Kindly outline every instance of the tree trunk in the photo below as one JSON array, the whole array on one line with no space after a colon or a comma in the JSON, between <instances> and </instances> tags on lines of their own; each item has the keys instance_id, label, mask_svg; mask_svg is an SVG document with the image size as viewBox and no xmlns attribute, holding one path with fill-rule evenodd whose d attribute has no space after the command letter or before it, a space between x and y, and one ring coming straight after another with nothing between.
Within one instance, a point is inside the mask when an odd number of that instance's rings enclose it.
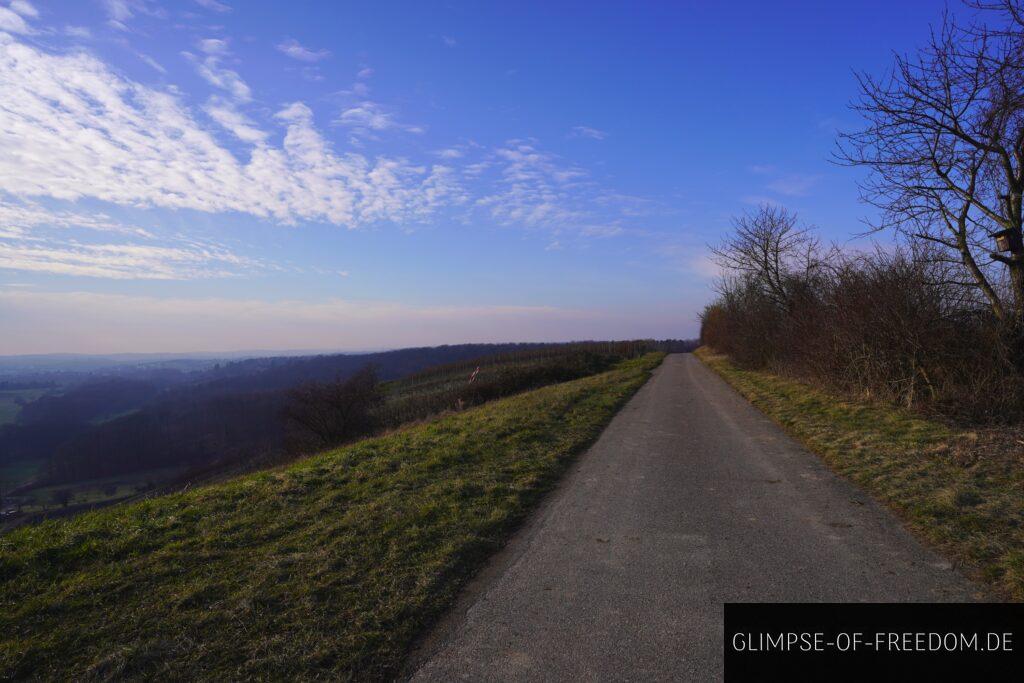
<instances>
[{"instance_id":1,"label":"tree trunk","mask_svg":"<svg viewBox=\"0 0 1024 683\"><path fill-rule=\"evenodd\" d=\"M1024 330L1024 253L1019 254L1013 254L1013 261L1007 264L1009 271L1014 300L1013 323L1018 331Z\"/></svg>"}]
</instances>

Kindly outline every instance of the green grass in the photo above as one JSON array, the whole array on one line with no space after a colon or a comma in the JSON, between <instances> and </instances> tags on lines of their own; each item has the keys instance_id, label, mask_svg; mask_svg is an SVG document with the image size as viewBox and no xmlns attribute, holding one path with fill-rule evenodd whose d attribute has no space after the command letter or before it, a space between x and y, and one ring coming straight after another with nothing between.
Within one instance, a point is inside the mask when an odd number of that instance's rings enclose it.
<instances>
[{"instance_id":1,"label":"green grass","mask_svg":"<svg viewBox=\"0 0 1024 683\"><path fill-rule=\"evenodd\" d=\"M229 482L15 530L0 539L0 678L208 680L269 679L377 679L397 674L414 639L448 606L461 586L504 541L575 456L591 442L661 360L661 354L651 354L601 374L532 391L306 459L285 468L244 476Z\"/></svg>"},{"instance_id":2,"label":"green grass","mask_svg":"<svg viewBox=\"0 0 1024 683\"><path fill-rule=\"evenodd\" d=\"M1008 600L1024 600L1024 468L1021 461L1022 441L1014 434L995 435L988 449L976 432L962 431L891 406L844 399L801 382L764 372L743 370L730 363L727 358L702 347L696 355L784 429L822 457L825 462L894 510L909 528Z\"/></svg>"}]
</instances>

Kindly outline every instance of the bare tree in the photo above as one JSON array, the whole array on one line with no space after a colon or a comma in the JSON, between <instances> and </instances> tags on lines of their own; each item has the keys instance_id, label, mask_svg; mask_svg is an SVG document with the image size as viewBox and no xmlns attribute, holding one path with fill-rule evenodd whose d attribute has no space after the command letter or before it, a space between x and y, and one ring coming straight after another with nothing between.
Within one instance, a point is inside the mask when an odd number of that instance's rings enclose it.
<instances>
[{"instance_id":1,"label":"bare tree","mask_svg":"<svg viewBox=\"0 0 1024 683\"><path fill-rule=\"evenodd\" d=\"M819 253L819 243L807 227L801 227L796 214L782 207L763 204L755 211L746 213L733 219L733 231L721 244L711 249L717 264L728 273L753 283L765 297L781 309L789 308L792 302L794 283L805 281L824 262Z\"/></svg>"},{"instance_id":2,"label":"bare tree","mask_svg":"<svg viewBox=\"0 0 1024 683\"><path fill-rule=\"evenodd\" d=\"M970 7L981 10L992 11L1001 14L1010 24L1019 27L1024 27L1024 3L1019 0L968 0L966 4ZM994 31L999 32L999 28L995 28Z\"/></svg>"},{"instance_id":3,"label":"bare tree","mask_svg":"<svg viewBox=\"0 0 1024 683\"><path fill-rule=\"evenodd\" d=\"M373 430L377 422L376 411L384 400L374 366L367 366L347 379L326 383L310 383L299 386L289 392L290 401L284 412L291 449L297 452L310 452L338 445L351 439L365 435Z\"/></svg>"},{"instance_id":4,"label":"bare tree","mask_svg":"<svg viewBox=\"0 0 1024 683\"><path fill-rule=\"evenodd\" d=\"M1021 233L1024 169L1024 24L1015 23L1011 11L1019 8L1018 0L1005 0L980 9L1002 8L1001 13L981 13L994 23L960 24L948 13L925 47L912 56L896 56L892 71L882 79L860 74L861 97L851 107L863 115L867 125L861 130L840 135L837 157L840 161L873 171L862 187L863 198L883 211L875 229L890 228L937 247L932 255L957 266L959 273L952 279L980 291L996 317L1019 326L1024 323L1024 240ZM995 237L1001 234L1009 248L1003 253L996 249Z\"/></svg>"}]
</instances>

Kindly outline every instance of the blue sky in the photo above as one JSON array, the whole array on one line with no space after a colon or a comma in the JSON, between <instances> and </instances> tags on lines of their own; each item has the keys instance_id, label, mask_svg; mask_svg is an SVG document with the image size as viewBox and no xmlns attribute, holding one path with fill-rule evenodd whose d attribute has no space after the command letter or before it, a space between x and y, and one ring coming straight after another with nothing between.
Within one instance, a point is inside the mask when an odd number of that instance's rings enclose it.
<instances>
[{"instance_id":1,"label":"blue sky","mask_svg":"<svg viewBox=\"0 0 1024 683\"><path fill-rule=\"evenodd\" d=\"M726 229L731 216L767 201L787 205L836 241L859 231L868 210L857 201L856 171L829 163L836 129L858 125L846 105L856 94L853 70L882 71L894 50L908 51L922 42L944 6L937 2L617 2L266 2L231 0L0 0L0 353L194 351L253 349L368 349L451 342L695 336L714 272L704 248Z\"/></svg>"}]
</instances>

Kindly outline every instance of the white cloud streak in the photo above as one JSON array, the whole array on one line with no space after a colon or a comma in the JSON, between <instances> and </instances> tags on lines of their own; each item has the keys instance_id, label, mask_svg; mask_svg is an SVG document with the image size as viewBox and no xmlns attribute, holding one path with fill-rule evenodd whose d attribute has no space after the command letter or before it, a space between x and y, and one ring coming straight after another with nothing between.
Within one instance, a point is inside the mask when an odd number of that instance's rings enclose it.
<instances>
[{"instance_id":1,"label":"white cloud streak","mask_svg":"<svg viewBox=\"0 0 1024 683\"><path fill-rule=\"evenodd\" d=\"M198 44L200 50L209 55L225 55L229 54L229 49L228 42L223 39L209 38L200 40Z\"/></svg>"},{"instance_id":2,"label":"white cloud streak","mask_svg":"<svg viewBox=\"0 0 1024 683\"><path fill-rule=\"evenodd\" d=\"M244 163L220 144L213 133L198 122L176 94L147 87L120 76L90 54L79 50L66 55L47 54L0 32L0 189L16 196L74 200L88 196L121 205L194 210L213 213L240 212L289 224L301 220L322 221L352 227L377 221L406 222L423 220L462 192L450 168L439 164L428 168L385 157L373 159L354 153L338 154L315 127L311 110L302 103L293 103L274 116L281 139L280 146L264 142L271 137L215 100L206 110L217 123L254 147Z\"/></svg>"},{"instance_id":3,"label":"white cloud streak","mask_svg":"<svg viewBox=\"0 0 1024 683\"><path fill-rule=\"evenodd\" d=\"M41 243L35 240L0 241L0 269L113 279L164 280L184 280L215 277L226 277L238 273L240 268L254 266L252 262L221 249L207 246L174 247L134 244L117 244Z\"/></svg>"},{"instance_id":4,"label":"white cloud streak","mask_svg":"<svg viewBox=\"0 0 1024 683\"><path fill-rule=\"evenodd\" d=\"M148 0L101 0L108 17L108 25L122 31L129 31L129 21L134 18L136 14L145 14L159 17L163 16L163 11L157 6L152 6Z\"/></svg>"},{"instance_id":5,"label":"white cloud streak","mask_svg":"<svg viewBox=\"0 0 1024 683\"><path fill-rule=\"evenodd\" d=\"M602 140L606 139L608 135L605 131L590 127L580 125L572 128L571 133L571 137L580 137L598 140Z\"/></svg>"},{"instance_id":6,"label":"white cloud streak","mask_svg":"<svg viewBox=\"0 0 1024 683\"><path fill-rule=\"evenodd\" d=\"M0 196L0 269L113 279L176 280L229 276L263 267L257 261L236 255L220 245L179 237L158 243L156 236L147 230L126 225L101 212L87 213L63 209L50 209L34 202L13 201ZM121 241L101 243L86 242L73 238L82 231L92 232L102 237Z\"/></svg>"},{"instance_id":7,"label":"white cloud streak","mask_svg":"<svg viewBox=\"0 0 1024 683\"><path fill-rule=\"evenodd\" d=\"M34 202L13 202L0 197L0 228L13 229L26 232L37 227L78 228L94 231L107 232L148 237L152 236L149 232L142 229L125 226L102 212L88 213L64 210L49 210Z\"/></svg>"},{"instance_id":8,"label":"white cloud streak","mask_svg":"<svg viewBox=\"0 0 1024 683\"><path fill-rule=\"evenodd\" d=\"M64 34L71 37L81 39L88 39L92 37L92 33L89 28L82 26L70 25L66 25L63 29Z\"/></svg>"},{"instance_id":9,"label":"white cloud streak","mask_svg":"<svg viewBox=\"0 0 1024 683\"><path fill-rule=\"evenodd\" d=\"M326 49L315 50L305 47L296 40L292 39L287 39L276 46L278 50L290 58L311 63L319 61L329 57L331 53Z\"/></svg>"},{"instance_id":10,"label":"white cloud streak","mask_svg":"<svg viewBox=\"0 0 1024 683\"><path fill-rule=\"evenodd\" d=\"M372 101L363 101L342 111L337 120L338 124L351 128L356 135L369 136L377 132L396 130L417 134L424 133L423 127L399 122L392 113L388 111L381 105Z\"/></svg>"},{"instance_id":11,"label":"white cloud streak","mask_svg":"<svg viewBox=\"0 0 1024 683\"><path fill-rule=\"evenodd\" d=\"M241 141L253 144L262 144L268 138L268 134L259 128L247 117L238 111L231 102L221 98L213 97L204 108L208 115L226 130L230 132Z\"/></svg>"},{"instance_id":12,"label":"white cloud streak","mask_svg":"<svg viewBox=\"0 0 1024 683\"><path fill-rule=\"evenodd\" d=\"M538 149L533 141L514 140L496 151L497 162L502 164L501 176L496 192L477 200L478 205L487 208L494 219L507 224L520 224L530 227L569 227L586 222L588 218L583 199L577 192L587 173L578 168L563 165L557 157Z\"/></svg>"},{"instance_id":13,"label":"white cloud streak","mask_svg":"<svg viewBox=\"0 0 1024 683\"><path fill-rule=\"evenodd\" d=\"M237 101L241 103L249 102L252 98L251 89L236 71L222 66L221 58L229 53L225 41L214 39L208 39L200 42L200 49L207 54L204 58L199 57L188 52L182 54L195 65L197 71L202 78L213 87L226 91Z\"/></svg>"},{"instance_id":14,"label":"white cloud streak","mask_svg":"<svg viewBox=\"0 0 1024 683\"><path fill-rule=\"evenodd\" d=\"M230 12L232 7L218 0L195 0L195 3L206 9L217 12L222 13Z\"/></svg>"}]
</instances>

